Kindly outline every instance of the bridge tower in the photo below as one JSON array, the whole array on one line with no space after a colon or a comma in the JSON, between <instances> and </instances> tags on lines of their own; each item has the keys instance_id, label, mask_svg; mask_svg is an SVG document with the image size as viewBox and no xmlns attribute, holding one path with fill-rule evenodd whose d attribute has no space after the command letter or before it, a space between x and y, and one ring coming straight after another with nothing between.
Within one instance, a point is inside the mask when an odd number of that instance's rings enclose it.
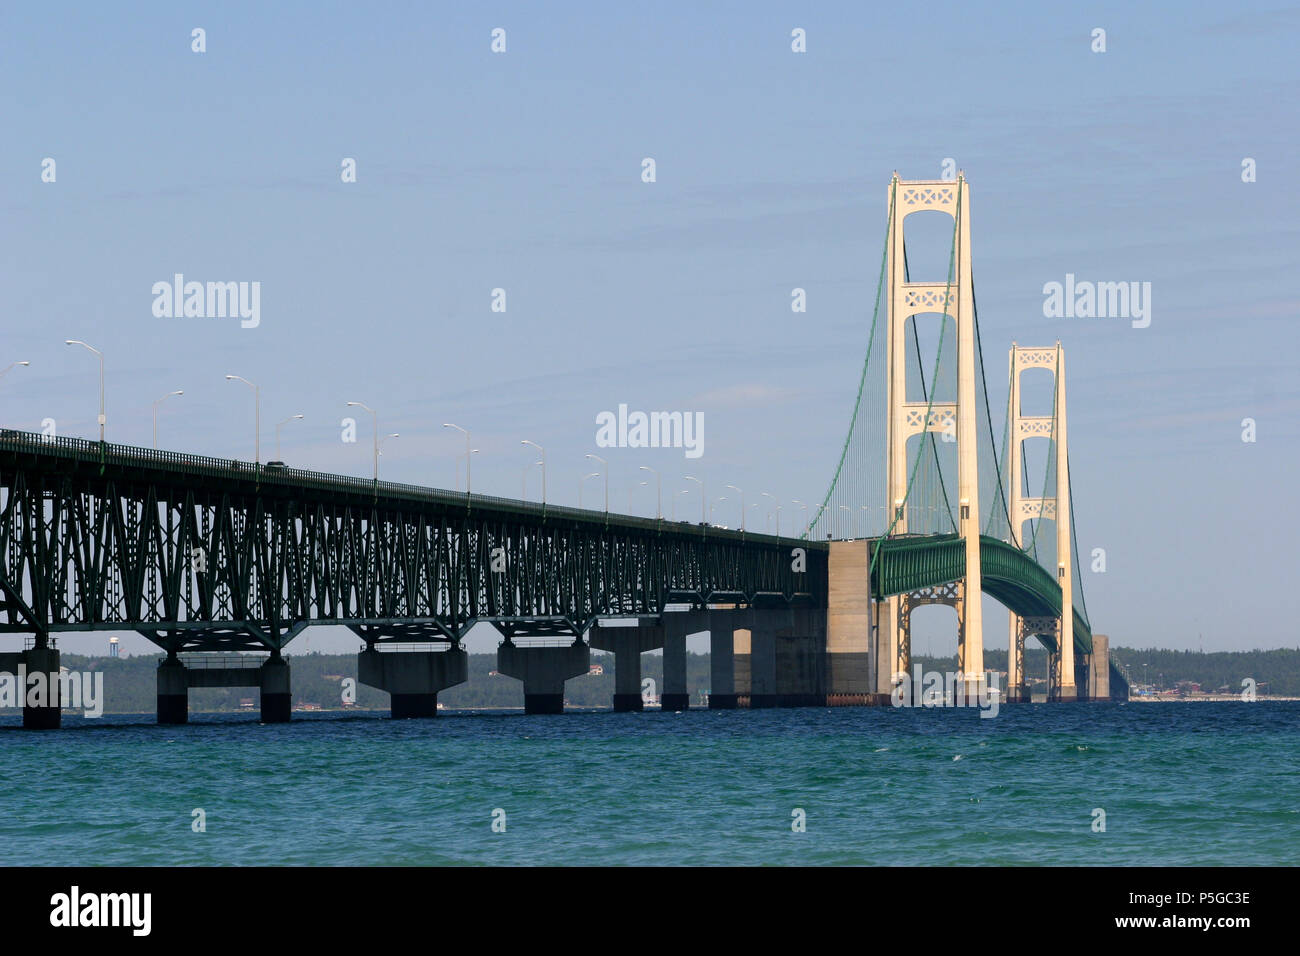
<instances>
[{"instance_id":1,"label":"bridge tower","mask_svg":"<svg viewBox=\"0 0 1300 956\"><path fill-rule=\"evenodd\" d=\"M910 619L912 607L925 603L953 605L958 615L958 663L970 693L984 680L979 529L975 337L969 214L969 187L960 171L955 181L900 181L896 172L891 180L887 344L888 445L887 466L887 500L893 510L893 533L907 533L908 439L933 431L944 433L946 441L956 439L959 508L958 529L965 545L965 576L951 585L890 597L881 624L881 657L895 662L895 674L910 668ZM906 387L907 321L917 314L940 313L956 322L957 402L908 402ZM953 274L940 281L907 282L904 259L904 226L907 216L925 210L941 210L954 218ZM876 671L881 685L894 676L883 666Z\"/></svg>"},{"instance_id":2,"label":"bridge tower","mask_svg":"<svg viewBox=\"0 0 1300 956\"><path fill-rule=\"evenodd\" d=\"M1007 486L1013 543L1021 543L1026 521L1052 520L1056 527L1056 574L1062 597L1061 617L1024 617L1009 611L1008 699L1024 699L1024 648L1027 635L1044 635L1052 638L1058 648L1051 656L1049 699L1069 700L1076 699L1073 628L1073 570L1071 536L1064 353L1058 341L1054 348L1018 347L1014 342L1010 351L1009 442ZM1055 497L1030 497L1022 484L1022 441L1039 437L1048 439L1054 444L1056 481ZM1025 416L1021 409L1021 374L1031 368L1051 369L1054 379L1054 414L1050 416Z\"/></svg>"}]
</instances>

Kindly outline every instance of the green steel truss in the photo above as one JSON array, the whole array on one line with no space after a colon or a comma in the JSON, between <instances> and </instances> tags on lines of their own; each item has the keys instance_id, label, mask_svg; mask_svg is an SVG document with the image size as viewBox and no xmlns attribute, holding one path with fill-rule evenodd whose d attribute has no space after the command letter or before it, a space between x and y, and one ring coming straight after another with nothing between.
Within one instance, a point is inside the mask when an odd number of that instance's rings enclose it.
<instances>
[{"instance_id":1,"label":"green steel truss","mask_svg":"<svg viewBox=\"0 0 1300 956\"><path fill-rule=\"evenodd\" d=\"M958 534L903 536L872 541L876 557L871 576L871 592L878 598L959 580L965 576L965 542ZM1016 546L982 534L979 541L982 589L1017 614L1027 617L1061 617L1062 593L1060 586L1036 559ZM1089 654L1092 648L1091 631L1088 622L1075 607L1073 629L1076 650ZM1051 635L1038 635L1052 651L1056 643Z\"/></svg>"},{"instance_id":2,"label":"green steel truss","mask_svg":"<svg viewBox=\"0 0 1300 956\"><path fill-rule=\"evenodd\" d=\"M780 601L826 606L828 548L825 544L648 519L290 469L268 471L248 463L8 431L0 432L0 631L34 633L42 643L51 632L102 629L141 631L167 650L279 649L307 624L346 624L367 640L458 640L478 621L494 622L506 635L581 634L598 615L658 615L668 603Z\"/></svg>"}]
</instances>

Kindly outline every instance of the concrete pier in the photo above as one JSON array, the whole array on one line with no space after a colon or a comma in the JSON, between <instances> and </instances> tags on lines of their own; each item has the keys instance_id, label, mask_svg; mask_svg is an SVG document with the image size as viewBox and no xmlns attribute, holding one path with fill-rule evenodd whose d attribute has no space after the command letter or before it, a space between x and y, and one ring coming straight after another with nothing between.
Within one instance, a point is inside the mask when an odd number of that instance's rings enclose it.
<instances>
[{"instance_id":1,"label":"concrete pier","mask_svg":"<svg viewBox=\"0 0 1300 956\"><path fill-rule=\"evenodd\" d=\"M709 610L708 615L708 624L710 635L710 690L708 698L708 709L736 709L737 703L735 665L735 640L734 619L730 610Z\"/></svg>"},{"instance_id":2,"label":"concrete pier","mask_svg":"<svg viewBox=\"0 0 1300 956\"><path fill-rule=\"evenodd\" d=\"M466 682L468 678L468 653L461 647L450 647L444 651L404 651L382 652L372 647L358 653L358 682L388 692L390 696L390 712L394 719L435 717L437 708L437 695L440 690Z\"/></svg>"},{"instance_id":3,"label":"concrete pier","mask_svg":"<svg viewBox=\"0 0 1300 956\"><path fill-rule=\"evenodd\" d=\"M887 605L878 601L875 608L869 607L868 582L870 557L868 541L843 541L830 543L828 606L825 625L826 649L825 693L827 706L863 705L888 701L892 687L895 651L891 639L892 631L888 626L880 627L873 633L870 625Z\"/></svg>"},{"instance_id":4,"label":"concrete pier","mask_svg":"<svg viewBox=\"0 0 1300 956\"><path fill-rule=\"evenodd\" d=\"M588 635L590 647L613 652L615 656L615 690L612 709L617 712L638 712L643 710L641 653L664 647L664 629L661 624L643 621L633 626L613 626L596 622L591 628Z\"/></svg>"},{"instance_id":5,"label":"concrete pier","mask_svg":"<svg viewBox=\"0 0 1300 956\"><path fill-rule=\"evenodd\" d=\"M188 723L188 691L189 685L187 669L177 657L170 655L159 663L157 671L157 723L171 725Z\"/></svg>"},{"instance_id":6,"label":"concrete pier","mask_svg":"<svg viewBox=\"0 0 1300 956\"><path fill-rule=\"evenodd\" d=\"M660 697L661 709L668 712L685 711L690 705L686 669L686 635L706 630L708 625L707 614L695 611L672 611L662 614L664 635L663 654L664 685Z\"/></svg>"},{"instance_id":7,"label":"concrete pier","mask_svg":"<svg viewBox=\"0 0 1300 956\"><path fill-rule=\"evenodd\" d=\"M1110 701L1110 682L1109 640L1107 635L1095 634L1091 636L1093 648L1091 653L1076 658L1076 684L1079 694L1079 699L1091 701Z\"/></svg>"},{"instance_id":8,"label":"concrete pier","mask_svg":"<svg viewBox=\"0 0 1300 956\"><path fill-rule=\"evenodd\" d=\"M564 708L564 684L567 679L588 674L590 666L590 650L587 644L579 642L569 646L517 645L507 640L498 647L498 671L502 674L521 680L524 684L525 714L560 714Z\"/></svg>"},{"instance_id":9,"label":"concrete pier","mask_svg":"<svg viewBox=\"0 0 1300 956\"><path fill-rule=\"evenodd\" d=\"M46 646L29 648L19 652L0 653L0 671L12 675L15 682L15 688L22 700L24 729L57 729L61 727L62 690L60 680L60 651ZM38 673L44 675L38 682L32 679ZM32 695L39 692L42 699L38 700Z\"/></svg>"},{"instance_id":10,"label":"concrete pier","mask_svg":"<svg viewBox=\"0 0 1300 956\"><path fill-rule=\"evenodd\" d=\"M170 655L159 664L157 671L157 718L159 724L182 724L188 722L188 689L197 687L204 688L254 687L259 689L261 702L261 722L266 723L289 722L292 708L290 681L290 664L277 654L267 658L258 666L189 666L177 657ZM221 665L223 658L215 658L214 662Z\"/></svg>"}]
</instances>

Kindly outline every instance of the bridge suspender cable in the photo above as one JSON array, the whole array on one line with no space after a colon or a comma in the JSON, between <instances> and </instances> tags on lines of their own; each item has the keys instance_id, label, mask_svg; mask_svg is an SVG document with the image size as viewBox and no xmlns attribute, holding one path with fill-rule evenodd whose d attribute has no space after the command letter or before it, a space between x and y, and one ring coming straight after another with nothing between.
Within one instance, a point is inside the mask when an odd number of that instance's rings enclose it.
<instances>
[{"instance_id":1,"label":"bridge suspender cable","mask_svg":"<svg viewBox=\"0 0 1300 956\"><path fill-rule=\"evenodd\" d=\"M829 488L821 504L805 530L805 537L811 534L811 530L823 516L839 481L852 440L855 427L861 407L862 398L876 334L879 309L888 255L889 238L895 214L897 181L891 184L889 211L878 279L878 283L869 335L867 352L847 436Z\"/></svg>"}]
</instances>

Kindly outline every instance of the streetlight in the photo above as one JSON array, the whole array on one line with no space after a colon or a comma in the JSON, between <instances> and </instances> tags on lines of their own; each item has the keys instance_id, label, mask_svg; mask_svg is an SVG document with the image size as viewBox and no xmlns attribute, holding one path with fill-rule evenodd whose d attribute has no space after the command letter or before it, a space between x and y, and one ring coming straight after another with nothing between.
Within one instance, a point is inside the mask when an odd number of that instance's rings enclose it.
<instances>
[{"instance_id":1,"label":"streetlight","mask_svg":"<svg viewBox=\"0 0 1300 956\"><path fill-rule=\"evenodd\" d=\"M672 504L671 509L672 517L671 519L675 524L676 520L676 498L681 495L689 494L689 489L681 489L672 496Z\"/></svg>"},{"instance_id":2,"label":"streetlight","mask_svg":"<svg viewBox=\"0 0 1300 956\"><path fill-rule=\"evenodd\" d=\"M527 440L522 440L521 443L527 445L537 448L541 454L542 478L542 504L546 505L546 476L545 451L543 447L533 441Z\"/></svg>"},{"instance_id":3,"label":"streetlight","mask_svg":"<svg viewBox=\"0 0 1300 956\"><path fill-rule=\"evenodd\" d=\"M153 447L156 451L158 447L157 438L157 422L158 406L169 397L183 395L183 390L178 389L168 393L152 403L153 415Z\"/></svg>"},{"instance_id":4,"label":"streetlight","mask_svg":"<svg viewBox=\"0 0 1300 956\"><path fill-rule=\"evenodd\" d=\"M628 489L627 496L628 494L628 502L627 513L631 515L633 510L632 501L632 496L636 487L641 487L649 485L647 481L640 481L635 485Z\"/></svg>"},{"instance_id":5,"label":"streetlight","mask_svg":"<svg viewBox=\"0 0 1300 956\"><path fill-rule=\"evenodd\" d=\"M659 472L651 467L643 465L639 466L640 470L648 471L654 474L656 478L657 490L657 516L658 521L662 519L662 493L661 476Z\"/></svg>"},{"instance_id":6,"label":"streetlight","mask_svg":"<svg viewBox=\"0 0 1300 956\"><path fill-rule=\"evenodd\" d=\"M377 482L378 471L379 441L377 422L377 413L368 406L360 402L350 401L345 404L350 407L360 407L372 414L373 456L374 482Z\"/></svg>"},{"instance_id":7,"label":"streetlight","mask_svg":"<svg viewBox=\"0 0 1300 956\"><path fill-rule=\"evenodd\" d=\"M840 505L838 509L849 512L849 532L852 537L853 535L853 513L851 508L846 505Z\"/></svg>"},{"instance_id":8,"label":"streetlight","mask_svg":"<svg viewBox=\"0 0 1300 956\"><path fill-rule=\"evenodd\" d=\"M382 455L382 442L389 439L400 437L400 433L390 433L379 438L377 443L376 460L376 469L375 480L377 484L377 460L378 456Z\"/></svg>"},{"instance_id":9,"label":"streetlight","mask_svg":"<svg viewBox=\"0 0 1300 956\"><path fill-rule=\"evenodd\" d=\"M734 485L726 485L727 489L737 491L740 495L741 519L741 527L740 529L743 533L745 529L745 515L744 494L743 490Z\"/></svg>"},{"instance_id":10,"label":"streetlight","mask_svg":"<svg viewBox=\"0 0 1300 956\"><path fill-rule=\"evenodd\" d=\"M295 420L303 420L304 414L295 414L276 424L275 428L276 450L276 460L281 461L280 444L280 430L283 425Z\"/></svg>"},{"instance_id":11,"label":"streetlight","mask_svg":"<svg viewBox=\"0 0 1300 956\"><path fill-rule=\"evenodd\" d=\"M102 444L105 440L105 430L106 422L104 376L104 360L103 353L81 340L65 340L66 345L79 345L96 354L99 359L100 381L100 407L98 419L99 429L99 439Z\"/></svg>"},{"instance_id":12,"label":"streetlight","mask_svg":"<svg viewBox=\"0 0 1300 956\"><path fill-rule=\"evenodd\" d=\"M767 492L761 492L760 497L768 497L772 499L775 504L777 520L777 536L780 537L780 514L781 508L779 500L773 495Z\"/></svg>"},{"instance_id":13,"label":"streetlight","mask_svg":"<svg viewBox=\"0 0 1300 956\"><path fill-rule=\"evenodd\" d=\"M706 490L704 481L691 475L687 475L682 478L696 483L700 485L701 503L701 523L706 523Z\"/></svg>"},{"instance_id":14,"label":"streetlight","mask_svg":"<svg viewBox=\"0 0 1300 956\"><path fill-rule=\"evenodd\" d=\"M601 477L601 473L597 472L586 474L580 481L579 486L579 496L578 501L580 510L582 507L582 494L585 481L594 477Z\"/></svg>"},{"instance_id":15,"label":"streetlight","mask_svg":"<svg viewBox=\"0 0 1300 956\"><path fill-rule=\"evenodd\" d=\"M526 479L529 471L532 467L543 464L540 459L533 462L523 468L521 479L521 500L526 500Z\"/></svg>"},{"instance_id":16,"label":"streetlight","mask_svg":"<svg viewBox=\"0 0 1300 956\"><path fill-rule=\"evenodd\" d=\"M443 428L452 428L462 432L465 436L466 446L466 491L468 496L471 490L471 483L470 460L473 453L470 448L470 434L468 430L458 425L451 423L443 423Z\"/></svg>"},{"instance_id":17,"label":"streetlight","mask_svg":"<svg viewBox=\"0 0 1300 956\"><path fill-rule=\"evenodd\" d=\"M255 395L255 464L260 464L260 387L240 376L231 374L227 374L225 378L232 381L235 380L240 381L254 389Z\"/></svg>"},{"instance_id":18,"label":"streetlight","mask_svg":"<svg viewBox=\"0 0 1300 956\"><path fill-rule=\"evenodd\" d=\"M599 456L592 454L587 454L583 457L600 462L603 468L604 482L604 509L607 515L609 510L608 462Z\"/></svg>"},{"instance_id":19,"label":"streetlight","mask_svg":"<svg viewBox=\"0 0 1300 956\"><path fill-rule=\"evenodd\" d=\"M727 496L719 497L716 502L710 502L708 508L708 521L710 525L713 525L713 510L716 504L728 500Z\"/></svg>"},{"instance_id":20,"label":"streetlight","mask_svg":"<svg viewBox=\"0 0 1300 956\"><path fill-rule=\"evenodd\" d=\"M809 533L809 526L807 517L808 505L797 499L792 499L792 503L799 506L799 509L804 512L805 524L805 528L804 537L807 538Z\"/></svg>"},{"instance_id":21,"label":"streetlight","mask_svg":"<svg viewBox=\"0 0 1300 956\"><path fill-rule=\"evenodd\" d=\"M17 366L23 366L25 367L30 365L29 361L23 360L25 361L17 361L12 363L0 372L0 377L2 377L12 369Z\"/></svg>"},{"instance_id":22,"label":"streetlight","mask_svg":"<svg viewBox=\"0 0 1300 956\"><path fill-rule=\"evenodd\" d=\"M479 453L480 449L469 449L465 455L457 455L456 462L458 463L461 457L468 457L473 454ZM456 471L456 490L459 491L459 469L457 466ZM467 496L468 494L468 472L467 474Z\"/></svg>"}]
</instances>

